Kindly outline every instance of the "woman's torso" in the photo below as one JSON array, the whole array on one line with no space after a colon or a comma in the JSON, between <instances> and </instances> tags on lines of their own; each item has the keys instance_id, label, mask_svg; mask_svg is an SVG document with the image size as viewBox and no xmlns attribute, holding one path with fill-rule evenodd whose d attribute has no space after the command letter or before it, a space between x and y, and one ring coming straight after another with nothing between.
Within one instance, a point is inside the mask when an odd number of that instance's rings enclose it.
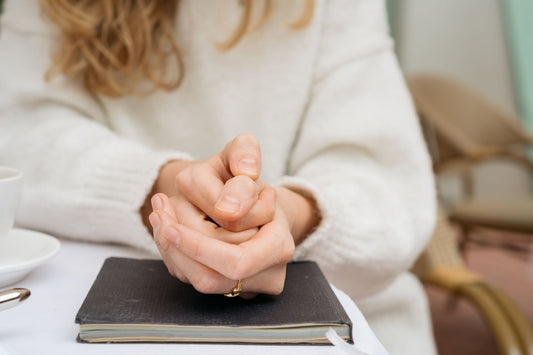
<instances>
[{"instance_id":1,"label":"woman's torso","mask_svg":"<svg viewBox=\"0 0 533 355\"><path fill-rule=\"evenodd\" d=\"M232 27L241 11L237 1L219 1L215 3L208 0L185 0L180 2L177 25L178 43L182 51L185 67L184 80L179 88L170 92L159 91L147 96L130 96L118 99L100 97L105 115L100 120L114 131L126 137L134 139L155 148L168 148L186 151L197 159L204 159L220 151L226 143L240 133L251 133L257 137L262 148L263 160L263 179L272 183L283 175L309 98L313 69L313 60L317 49L319 33L319 19L316 15L310 25L300 30L290 29L289 24L299 12L293 1L291 7L285 2L274 2L275 6L264 24L256 30L245 35L235 47L227 51L218 50L214 43L231 35Z\"/></svg>"}]
</instances>

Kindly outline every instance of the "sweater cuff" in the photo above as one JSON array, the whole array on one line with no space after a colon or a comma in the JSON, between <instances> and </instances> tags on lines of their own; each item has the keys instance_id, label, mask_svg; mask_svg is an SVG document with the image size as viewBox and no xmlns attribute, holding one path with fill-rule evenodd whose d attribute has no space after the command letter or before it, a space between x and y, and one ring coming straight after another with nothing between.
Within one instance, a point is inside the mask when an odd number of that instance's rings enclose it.
<instances>
[{"instance_id":1,"label":"sweater cuff","mask_svg":"<svg viewBox=\"0 0 533 355\"><path fill-rule=\"evenodd\" d=\"M82 215L77 217L87 221L84 225L91 227L91 233L83 232L91 241L112 242L130 245L150 251L158 255L157 249L152 237L143 223L140 210L157 177L162 166L172 160L192 160L191 156L183 152L169 151L152 151L140 145L134 144L126 146L122 144L117 144L113 147L105 147L105 154L95 154L101 159L93 164L86 164L91 170L85 170L86 182L82 191L79 211ZM94 240L97 235L102 240Z\"/></svg>"}]
</instances>

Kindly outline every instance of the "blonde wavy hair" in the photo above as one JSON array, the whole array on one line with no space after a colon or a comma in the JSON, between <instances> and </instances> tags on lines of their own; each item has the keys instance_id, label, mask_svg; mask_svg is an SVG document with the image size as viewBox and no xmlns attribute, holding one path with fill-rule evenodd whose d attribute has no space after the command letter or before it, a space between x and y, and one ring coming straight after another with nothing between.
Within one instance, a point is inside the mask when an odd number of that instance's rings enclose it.
<instances>
[{"instance_id":1,"label":"blonde wavy hair","mask_svg":"<svg viewBox=\"0 0 533 355\"><path fill-rule=\"evenodd\" d=\"M150 88L170 91L178 88L185 74L183 59L174 32L179 0L40 0L41 9L48 18L59 27L61 36L52 58L52 63L46 75L47 79L60 73L72 78L81 79L87 90L92 93L114 97L144 92L140 88L142 84L150 83ZM252 8L258 4L259 0L240 0L242 7L242 15L239 23L231 37L225 41L214 44L222 51L232 49L248 31L254 30L261 26L270 14L271 8L271 0L262 0L262 14L255 24L251 24ZM298 29L307 26L312 18L315 5L314 0L304 0L302 15L289 26Z\"/></svg>"}]
</instances>

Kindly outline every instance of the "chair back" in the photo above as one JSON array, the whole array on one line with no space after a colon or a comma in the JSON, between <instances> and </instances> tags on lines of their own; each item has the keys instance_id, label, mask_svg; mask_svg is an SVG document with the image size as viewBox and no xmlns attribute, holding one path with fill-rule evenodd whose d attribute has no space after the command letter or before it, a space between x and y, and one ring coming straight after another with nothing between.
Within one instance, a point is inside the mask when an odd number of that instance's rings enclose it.
<instances>
[{"instance_id":1,"label":"chair back","mask_svg":"<svg viewBox=\"0 0 533 355\"><path fill-rule=\"evenodd\" d=\"M419 75L408 78L408 85L414 100L419 116L426 131L430 130L434 140L433 144L429 144L432 155L436 164L447 159L465 156L473 157L490 151L500 151L530 143L532 139L520 126L516 118L500 109L485 98L455 81L450 79L434 75Z\"/></svg>"}]
</instances>

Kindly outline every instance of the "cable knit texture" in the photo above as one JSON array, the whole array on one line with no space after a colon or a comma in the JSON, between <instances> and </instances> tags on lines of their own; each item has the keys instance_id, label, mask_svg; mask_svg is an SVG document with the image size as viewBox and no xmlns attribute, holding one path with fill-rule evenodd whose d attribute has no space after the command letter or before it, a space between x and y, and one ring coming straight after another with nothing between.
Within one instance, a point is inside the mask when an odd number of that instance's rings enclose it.
<instances>
[{"instance_id":1,"label":"cable knit texture","mask_svg":"<svg viewBox=\"0 0 533 355\"><path fill-rule=\"evenodd\" d=\"M139 209L163 164L172 159L204 159L218 152L239 133L253 133L261 143L263 158L262 179L272 184L281 184L316 198L322 218L320 225L297 249L296 258L316 260L332 283L366 306L377 296L382 306L384 294L402 295L404 301L424 299L415 281L402 282L398 275L405 273L429 239L434 224L435 202L432 174L415 113L393 53L386 22L383 0L317 0L312 23L303 30L292 30L289 25L301 12L301 1L275 1L271 16L260 28L249 33L230 51L218 51L214 43L231 35L240 10L238 1L181 0L175 29L186 67L184 82L175 92L158 92L146 97L131 96L118 99L89 95L77 81L57 77L48 82L43 79L58 31L39 15L38 0L7 0L1 21L0 52L0 164L18 167L26 173L21 209L17 221L19 226L42 230L58 236L92 241L124 243L155 251L153 241L140 220ZM390 307L383 306L398 325L399 319L411 317L405 328L384 326L387 315L380 314L380 336L385 344L396 345L386 339L400 339L404 331L427 345L407 344L390 352L416 354L430 349L427 307L414 307L418 312L390 312ZM380 311L370 307L374 315Z\"/></svg>"}]
</instances>

